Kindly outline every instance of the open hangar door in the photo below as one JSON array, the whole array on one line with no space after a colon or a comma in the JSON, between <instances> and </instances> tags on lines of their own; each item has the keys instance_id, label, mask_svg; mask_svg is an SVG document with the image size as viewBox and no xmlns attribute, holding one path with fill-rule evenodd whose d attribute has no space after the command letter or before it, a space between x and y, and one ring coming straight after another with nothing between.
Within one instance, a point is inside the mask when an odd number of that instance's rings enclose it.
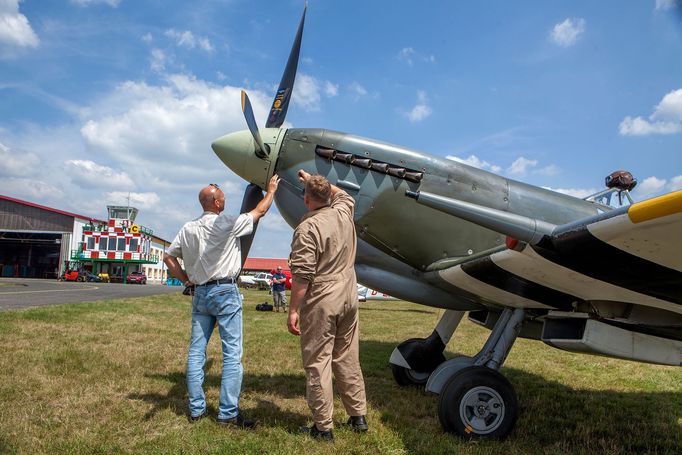
<instances>
[{"instance_id":1,"label":"open hangar door","mask_svg":"<svg viewBox=\"0 0 682 455\"><path fill-rule=\"evenodd\" d=\"M0 231L0 276L5 277L34 278L58 278L62 240L62 233L14 231Z\"/></svg>"}]
</instances>

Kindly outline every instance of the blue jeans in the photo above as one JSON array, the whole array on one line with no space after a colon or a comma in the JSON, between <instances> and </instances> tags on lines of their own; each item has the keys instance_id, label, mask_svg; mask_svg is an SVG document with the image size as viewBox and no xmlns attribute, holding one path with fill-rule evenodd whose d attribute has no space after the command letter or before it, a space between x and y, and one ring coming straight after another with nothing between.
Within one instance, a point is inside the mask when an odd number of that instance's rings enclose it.
<instances>
[{"instance_id":1,"label":"blue jeans","mask_svg":"<svg viewBox=\"0 0 682 455\"><path fill-rule=\"evenodd\" d=\"M189 408L191 416L198 416L206 410L205 395L203 389L206 348L217 320L221 340L223 364L218 418L233 418L237 416L243 372L241 361L242 355L242 305L240 293L235 283L208 286L196 286L192 304L192 323L187 366L187 382L189 398Z\"/></svg>"}]
</instances>

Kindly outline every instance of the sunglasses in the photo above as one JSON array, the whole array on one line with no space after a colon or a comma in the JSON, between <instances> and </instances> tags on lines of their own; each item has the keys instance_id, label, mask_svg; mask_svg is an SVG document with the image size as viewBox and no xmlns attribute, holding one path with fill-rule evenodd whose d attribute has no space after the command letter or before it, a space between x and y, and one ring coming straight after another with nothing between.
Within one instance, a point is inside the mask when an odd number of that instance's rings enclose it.
<instances>
[{"instance_id":1,"label":"sunglasses","mask_svg":"<svg viewBox=\"0 0 682 455\"><path fill-rule=\"evenodd\" d=\"M217 184L213 183L209 183L209 186L214 187L216 189L220 189L220 186Z\"/></svg>"}]
</instances>

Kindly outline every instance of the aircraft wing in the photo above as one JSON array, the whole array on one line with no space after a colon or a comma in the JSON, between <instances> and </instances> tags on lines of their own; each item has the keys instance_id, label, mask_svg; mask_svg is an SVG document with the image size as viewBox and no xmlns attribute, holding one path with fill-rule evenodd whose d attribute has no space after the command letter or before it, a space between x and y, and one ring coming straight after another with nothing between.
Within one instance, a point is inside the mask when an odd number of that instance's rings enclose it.
<instances>
[{"instance_id":1,"label":"aircraft wing","mask_svg":"<svg viewBox=\"0 0 682 455\"><path fill-rule=\"evenodd\" d=\"M455 286L480 296L484 301L520 308L539 308L569 310L578 302L610 302L631 303L682 314L682 190L564 225L555 226L541 221L458 201L439 198L436 204L421 200L425 195L418 195L418 201L510 236L507 244L512 247L438 272L442 278ZM515 245L517 238L522 241Z\"/></svg>"}]
</instances>

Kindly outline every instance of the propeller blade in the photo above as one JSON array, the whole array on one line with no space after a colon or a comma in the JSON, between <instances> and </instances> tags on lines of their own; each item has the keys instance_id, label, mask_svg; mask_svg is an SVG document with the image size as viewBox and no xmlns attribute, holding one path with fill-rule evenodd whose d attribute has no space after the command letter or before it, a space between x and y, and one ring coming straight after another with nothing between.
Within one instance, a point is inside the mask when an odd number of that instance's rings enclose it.
<instances>
[{"instance_id":1,"label":"propeller blade","mask_svg":"<svg viewBox=\"0 0 682 455\"><path fill-rule=\"evenodd\" d=\"M294 85L298 63L307 4L306 2L295 39L277 92L266 124L266 128L279 128L284 123Z\"/></svg>"},{"instance_id":2,"label":"propeller blade","mask_svg":"<svg viewBox=\"0 0 682 455\"><path fill-rule=\"evenodd\" d=\"M254 209L263 198L263 192L261 188L254 184L249 184L245 190L242 203L241 208L239 213L247 213ZM243 268L257 230L258 222L254 223L252 234L240 237L241 253L241 264Z\"/></svg>"},{"instance_id":3,"label":"propeller blade","mask_svg":"<svg viewBox=\"0 0 682 455\"><path fill-rule=\"evenodd\" d=\"M259 158L266 158L269 154L269 149L263 142L261 138L250 101L246 93L243 89L241 92L241 98L242 110L249 129L258 147L255 152Z\"/></svg>"}]
</instances>

